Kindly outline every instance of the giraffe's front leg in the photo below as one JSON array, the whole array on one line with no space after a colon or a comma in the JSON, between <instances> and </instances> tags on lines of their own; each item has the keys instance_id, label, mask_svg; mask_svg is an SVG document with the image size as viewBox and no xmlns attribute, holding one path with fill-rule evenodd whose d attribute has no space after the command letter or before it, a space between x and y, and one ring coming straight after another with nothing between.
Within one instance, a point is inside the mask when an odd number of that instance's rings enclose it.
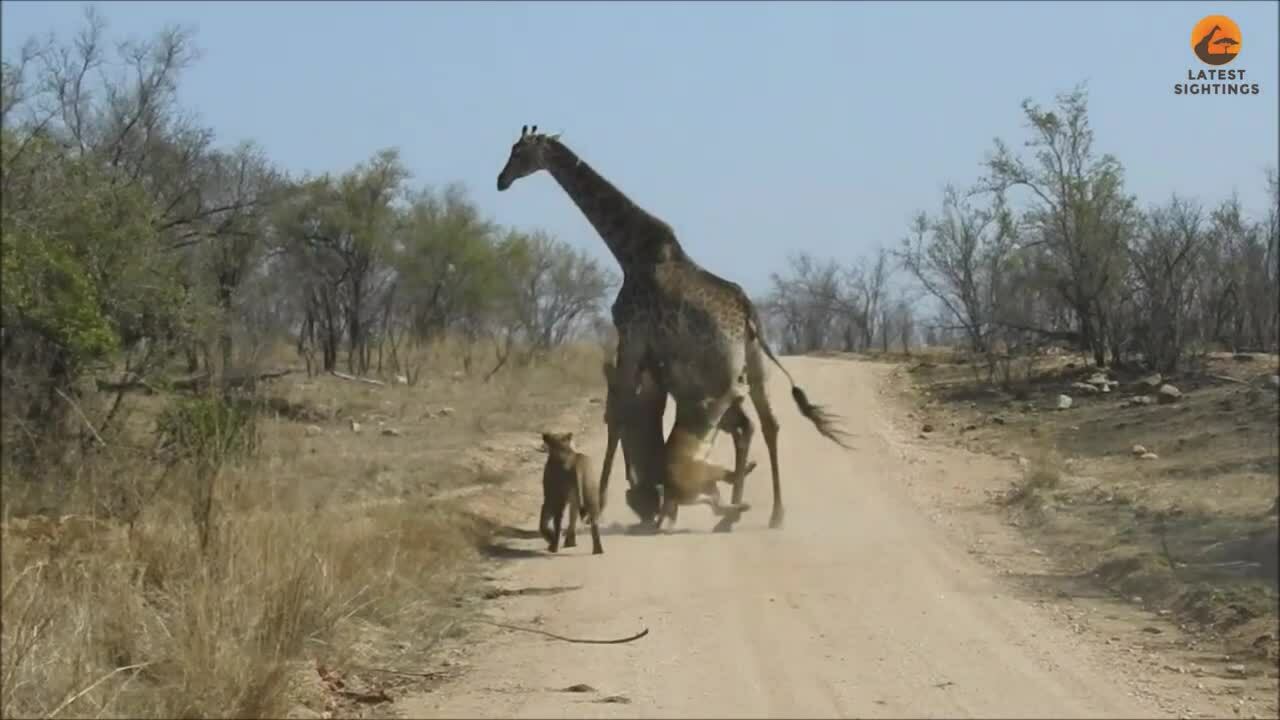
<instances>
[{"instance_id":1,"label":"giraffe's front leg","mask_svg":"<svg viewBox=\"0 0 1280 720\"><path fill-rule=\"evenodd\" d=\"M641 363L644 357L646 348L641 335L623 327L620 331L614 389L618 394L618 408L623 417L620 424L628 426L621 431L634 439L638 423L643 423L644 419L639 418L638 395L641 388ZM641 463L645 467L653 467L654 459L632 458L628 450L628 440L623 439L623 459L627 467L629 487L625 495L627 504L644 525L652 527L656 522L656 515L660 512L657 483L659 478L652 477L652 471L640 472L636 464Z\"/></svg>"},{"instance_id":2,"label":"giraffe's front leg","mask_svg":"<svg viewBox=\"0 0 1280 720\"><path fill-rule=\"evenodd\" d=\"M599 483L600 491L600 506L602 515L607 502L609 482L614 456L619 443L618 429L611 418L606 417L607 433L607 441L604 455Z\"/></svg>"}]
</instances>

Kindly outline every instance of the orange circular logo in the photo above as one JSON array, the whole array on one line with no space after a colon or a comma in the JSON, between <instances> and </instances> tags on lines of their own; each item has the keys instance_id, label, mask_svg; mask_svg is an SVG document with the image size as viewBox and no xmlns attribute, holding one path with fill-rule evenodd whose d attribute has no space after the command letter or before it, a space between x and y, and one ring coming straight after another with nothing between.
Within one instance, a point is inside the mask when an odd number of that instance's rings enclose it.
<instances>
[{"instance_id":1,"label":"orange circular logo","mask_svg":"<svg viewBox=\"0 0 1280 720\"><path fill-rule=\"evenodd\" d=\"M1224 15L1209 15L1198 21L1192 31L1190 41L1195 55L1204 63L1215 66L1228 64L1234 60L1240 51L1242 42L1242 35L1238 25L1230 18Z\"/></svg>"}]
</instances>

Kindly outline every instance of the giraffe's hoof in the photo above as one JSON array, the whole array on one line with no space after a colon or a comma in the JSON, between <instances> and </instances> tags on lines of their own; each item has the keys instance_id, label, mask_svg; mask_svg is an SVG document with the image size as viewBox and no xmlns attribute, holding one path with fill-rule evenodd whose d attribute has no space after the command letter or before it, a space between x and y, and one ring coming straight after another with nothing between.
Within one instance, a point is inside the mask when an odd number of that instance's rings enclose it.
<instances>
[{"instance_id":1,"label":"giraffe's hoof","mask_svg":"<svg viewBox=\"0 0 1280 720\"><path fill-rule=\"evenodd\" d=\"M784 524L784 512L780 509L775 509L772 514L770 519L769 526L772 529L781 529Z\"/></svg>"},{"instance_id":2,"label":"giraffe's hoof","mask_svg":"<svg viewBox=\"0 0 1280 720\"><path fill-rule=\"evenodd\" d=\"M714 526L713 531L717 533L730 532L735 524L740 520L743 512L750 509L750 503L735 503L730 506L725 508L722 519Z\"/></svg>"}]
</instances>

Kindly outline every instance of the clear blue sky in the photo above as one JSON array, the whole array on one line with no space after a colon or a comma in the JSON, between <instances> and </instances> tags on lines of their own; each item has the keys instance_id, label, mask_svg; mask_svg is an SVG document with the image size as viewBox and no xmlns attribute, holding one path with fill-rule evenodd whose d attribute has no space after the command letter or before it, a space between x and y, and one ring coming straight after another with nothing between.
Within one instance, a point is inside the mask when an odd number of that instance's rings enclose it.
<instances>
[{"instance_id":1,"label":"clear blue sky","mask_svg":"<svg viewBox=\"0 0 1280 720\"><path fill-rule=\"evenodd\" d=\"M759 292L789 251L804 250L845 261L901 238L914 211L937 208L944 182L971 183L996 135L1018 146L1025 138L1019 104L1027 96L1042 102L1087 79L1098 148L1118 155L1128 169L1129 188L1145 203L1163 201L1175 190L1214 204L1235 190L1253 214L1265 208L1263 168L1277 159L1277 3L1114 2L1014 3L569 3L111 2L99 4L112 37L148 35L169 21L194 25L203 57L182 81L182 97L227 144L253 138L290 171L342 171L386 146L399 146L418 183L464 182L477 204L502 224L542 227L609 260L601 241L548 175L540 174L499 195L494 180L522 123L563 132L564 141L643 206L672 223L688 251L706 266ZM1262 86L1262 96L1174 96L1171 87L1199 64L1188 46L1192 25L1209 13L1227 13L1241 25L1244 40L1236 66ZM24 38L51 30L67 38L81 20L80 3L4 1L2 14L4 53L9 58Z\"/></svg>"}]
</instances>

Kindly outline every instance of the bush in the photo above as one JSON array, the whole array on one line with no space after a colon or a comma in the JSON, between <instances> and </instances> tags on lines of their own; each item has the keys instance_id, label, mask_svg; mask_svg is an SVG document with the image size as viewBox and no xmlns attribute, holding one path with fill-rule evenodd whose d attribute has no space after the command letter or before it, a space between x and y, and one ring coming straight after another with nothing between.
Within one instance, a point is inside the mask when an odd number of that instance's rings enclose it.
<instances>
[{"instance_id":1,"label":"bush","mask_svg":"<svg viewBox=\"0 0 1280 720\"><path fill-rule=\"evenodd\" d=\"M201 550L208 548L213 526L217 481L224 466L230 461L249 458L256 451L259 441L256 407L248 401L214 396L207 396L190 399L180 399L159 417L157 425L162 451L169 455L171 464L179 464L190 469L189 497L193 521L197 526Z\"/></svg>"}]
</instances>

